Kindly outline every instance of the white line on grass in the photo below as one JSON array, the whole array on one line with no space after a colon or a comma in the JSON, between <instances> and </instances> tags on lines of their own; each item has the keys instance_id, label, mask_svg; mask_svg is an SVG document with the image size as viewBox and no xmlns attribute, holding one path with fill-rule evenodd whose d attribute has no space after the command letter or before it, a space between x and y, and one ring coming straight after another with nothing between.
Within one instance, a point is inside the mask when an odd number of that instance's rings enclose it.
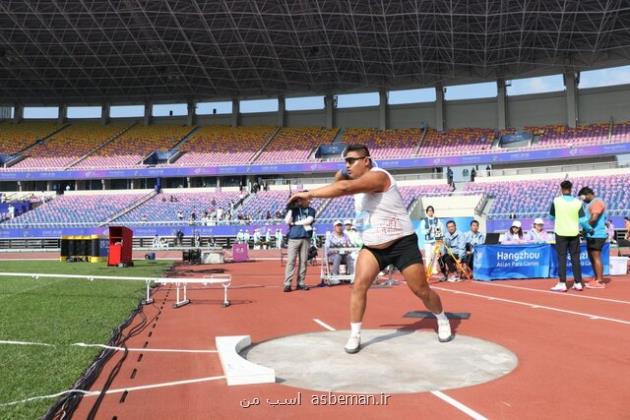
<instances>
[{"instance_id":1,"label":"white line on grass","mask_svg":"<svg viewBox=\"0 0 630 420\"><path fill-rule=\"evenodd\" d=\"M549 294L573 297L587 299L610 302L617 303L626 304L630 304L630 301L619 300L613 299L590 296L585 295L581 294L569 293L560 293L552 292L548 290L544 290L532 288L503 284L495 284L492 282L476 282L482 284L489 286L508 288L524 290Z\"/></svg>"},{"instance_id":2,"label":"white line on grass","mask_svg":"<svg viewBox=\"0 0 630 420\"><path fill-rule=\"evenodd\" d=\"M31 291L35 289L41 288L53 285L56 283L47 283L45 284L38 284L32 287L31 287L17 291L14 293L10 293L6 295L2 296L0 296L0 300L3 299L11 297L12 298L17 296L18 295Z\"/></svg>"},{"instance_id":3,"label":"white line on grass","mask_svg":"<svg viewBox=\"0 0 630 420\"><path fill-rule=\"evenodd\" d=\"M24 345L41 346L54 347L54 345L45 343L33 342L18 341L10 340L0 340L0 344L17 345Z\"/></svg>"},{"instance_id":4,"label":"white line on grass","mask_svg":"<svg viewBox=\"0 0 630 420\"><path fill-rule=\"evenodd\" d=\"M431 394L439 398L454 407L463 412L472 418L476 420L487 420L487 418L480 414L475 411L469 407L456 400L440 391L431 391Z\"/></svg>"},{"instance_id":5,"label":"white line on grass","mask_svg":"<svg viewBox=\"0 0 630 420\"><path fill-rule=\"evenodd\" d=\"M212 376L210 377L205 377L186 380L152 384L132 387L113 389L106 391L106 395L127 392L146 390L183 385L207 382L216 380L225 379L225 376ZM5 406L15 405L32 401L57 398L59 396L71 393L80 393L84 395L84 397L93 397L101 394L101 390L93 391L88 391L73 389L49 395L31 397L26 399L4 403L0 403L0 407Z\"/></svg>"},{"instance_id":6,"label":"white line on grass","mask_svg":"<svg viewBox=\"0 0 630 420\"><path fill-rule=\"evenodd\" d=\"M336 331L336 329L318 319L313 319L313 321L321 326L326 329L330 331Z\"/></svg>"},{"instance_id":7,"label":"white line on grass","mask_svg":"<svg viewBox=\"0 0 630 420\"><path fill-rule=\"evenodd\" d=\"M177 353L217 353L217 350L211 349L180 349L158 348L131 348L117 347L99 344L74 343L69 345L71 346L88 348L86 347L96 347L118 351L145 352L154 352ZM9 340L0 340L0 345L4 344L7 345L30 345L37 346L58 347L59 345L44 343Z\"/></svg>"},{"instance_id":8,"label":"white line on grass","mask_svg":"<svg viewBox=\"0 0 630 420\"><path fill-rule=\"evenodd\" d=\"M126 351L153 352L161 352L184 353L217 353L217 350L207 349L201 349L197 350L193 349L177 349L155 348L127 348ZM99 344L74 343L72 346L85 347L99 347L101 348L119 351L123 351L126 349L122 347L116 347Z\"/></svg>"},{"instance_id":9,"label":"white line on grass","mask_svg":"<svg viewBox=\"0 0 630 420\"><path fill-rule=\"evenodd\" d=\"M499 298L495 296L491 296L456 290L438 287L431 287L434 289L452 293L484 298L493 301L500 301L538 309L546 309L552 311L586 317L590 319L596 319L609 321L626 325L630 325L630 321L626 320L608 317L592 314L568 310L549 306L539 305L521 301Z\"/></svg>"}]
</instances>

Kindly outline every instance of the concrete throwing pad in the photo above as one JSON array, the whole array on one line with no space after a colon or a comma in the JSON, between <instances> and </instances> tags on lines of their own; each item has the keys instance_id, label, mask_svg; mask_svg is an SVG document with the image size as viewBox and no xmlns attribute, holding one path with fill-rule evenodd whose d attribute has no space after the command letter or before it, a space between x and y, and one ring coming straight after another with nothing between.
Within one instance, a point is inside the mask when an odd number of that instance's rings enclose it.
<instances>
[{"instance_id":1,"label":"concrete throwing pad","mask_svg":"<svg viewBox=\"0 0 630 420\"><path fill-rule=\"evenodd\" d=\"M487 341L471 337L458 335L450 343L439 343L435 331L386 330L362 330L362 350L355 355L346 354L343 349L350 331L338 331L311 333L284 337L263 342L248 349L244 355L250 361L275 370L277 382L309 390L360 393L410 393L458 388L485 383L507 374L517 366L518 360L515 354L503 347Z\"/></svg>"}]
</instances>

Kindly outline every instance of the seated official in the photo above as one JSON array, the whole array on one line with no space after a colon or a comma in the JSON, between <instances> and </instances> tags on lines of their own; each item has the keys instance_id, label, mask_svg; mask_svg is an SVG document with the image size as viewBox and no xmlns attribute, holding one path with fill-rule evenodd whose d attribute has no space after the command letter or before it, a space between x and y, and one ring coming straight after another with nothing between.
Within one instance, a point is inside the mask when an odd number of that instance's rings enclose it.
<instances>
[{"instance_id":1,"label":"seated official","mask_svg":"<svg viewBox=\"0 0 630 420\"><path fill-rule=\"evenodd\" d=\"M465 255L463 259L462 257L462 262L466 263L472 271L473 267L473 260L474 250L477 245L484 244L485 240L485 234L479 231L480 226L478 220L473 220L470 224L470 231L466 232L464 236L466 242L466 246Z\"/></svg>"},{"instance_id":2,"label":"seated official","mask_svg":"<svg viewBox=\"0 0 630 420\"><path fill-rule=\"evenodd\" d=\"M532 229L528 232L525 238L525 241L531 243L546 243L550 242L550 236L544 228L544 222L542 218L535 218Z\"/></svg>"},{"instance_id":3,"label":"seated official","mask_svg":"<svg viewBox=\"0 0 630 420\"><path fill-rule=\"evenodd\" d=\"M352 246L359 248L362 247L363 244L361 236L353 224L351 220L347 219L344 223L345 227L345 231L344 231L350 240Z\"/></svg>"},{"instance_id":4,"label":"seated official","mask_svg":"<svg viewBox=\"0 0 630 420\"><path fill-rule=\"evenodd\" d=\"M460 281L455 258L461 261L466 254L466 241L463 234L457 229L456 223L452 220L451 220L446 223L447 231L444 235L444 243L441 248L441 257L439 258L439 262L442 272L446 278L447 281L454 282Z\"/></svg>"},{"instance_id":5,"label":"seated official","mask_svg":"<svg viewBox=\"0 0 630 420\"><path fill-rule=\"evenodd\" d=\"M509 230L505 234L500 244L521 244L526 242L522 229L522 225L520 221L514 220Z\"/></svg>"},{"instance_id":6,"label":"seated official","mask_svg":"<svg viewBox=\"0 0 630 420\"><path fill-rule=\"evenodd\" d=\"M353 274L354 264L353 258L348 251L339 251L334 248L347 248L353 246L350 239L343 230L343 225L339 220L334 223L334 231L327 236L325 246L327 250L327 258L333 263L332 272L333 275L339 275L339 267L343 262L346 266L346 274Z\"/></svg>"}]
</instances>

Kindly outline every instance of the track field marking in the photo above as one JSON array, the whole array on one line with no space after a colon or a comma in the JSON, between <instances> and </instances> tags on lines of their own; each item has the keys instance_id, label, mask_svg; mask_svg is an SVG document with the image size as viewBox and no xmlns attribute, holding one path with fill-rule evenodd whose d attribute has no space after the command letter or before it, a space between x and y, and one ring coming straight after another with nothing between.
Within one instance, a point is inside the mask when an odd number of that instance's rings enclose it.
<instances>
[{"instance_id":1,"label":"track field marking","mask_svg":"<svg viewBox=\"0 0 630 420\"><path fill-rule=\"evenodd\" d=\"M463 412L472 418L476 420L487 420L487 418L480 414L475 411L469 407L458 401L440 391L431 391L431 395L432 394L447 403Z\"/></svg>"},{"instance_id":2,"label":"track field marking","mask_svg":"<svg viewBox=\"0 0 630 420\"><path fill-rule=\"evenodd\" d=\"M149 348L127 348L110 346L99 344L73 343L72 346L83 347L98 347L111 350L122 351L126 350L129 351L152 352L159 352L182 353L216 353L219 351L212 349L201 349L197 350L193 349L183 349Z\"/></svg>"},{"instance_id":3,"label":"track field marking","mask_svg":"<svg viewBox=\"0 0 630 420\"><path fill-rule=\"evenodd\" d=\"M219 351L212 349L180 349L158 348L131 348L117 347L99 344L74 343L69 346L88 348L86 347L96 347L118 351L143 352L153 352L176 353L216 353ZM30 345L35 346L58 347L62 347L59 345L45 343L9 340L0 340L0 345Z\"/></svg>"},{"instance_id":4,"label":"track field marking","mask_svg":"<svg viewBox=\"0 0 630 420\"><path fill-rule=\"evenodd\" d=\"M55 347L54 345L45 343L33 342L20 341L8 340L0 340L0 344L15 345L27 345L38 346Z\"/></svg>"},{"instance_id":5,"label":"track field marking","mask_svg":"<svg viewBox=\"0 0 630 420\"><path fill-rule=\"evenodd\" d=\"M330 331L336 331L336 329L318 319L313 319L313 321L321 326L326 329Z\"/></svg>"},{"instance_id":6,"label":"track field marking","mask_svg":"<svg viewBox=\"0 0 630 420\"><path fill-rule=\"evenodd\" d=\"M598 319L622 324L626 325L630 325L630 321L586 313L568 310L554 307L534 304L526 302L507 299L490 296L468 292L458 291L455 293L487 299L492 298L492 300L516 304L521 306L534 307L542 309L585 317L592 319L595 317ZM452 290L438 287L433 287L433 289L448 292L452 292Z\"/></svg>"},{"instance_id":7,"label":"track field marking","mask_svg":"<svg viewBox=\"0 0 630 420\"><path fill-rule=\"evenodd\" d=\"M492 284L492 282L478 282L476 283L487 285L485 286L490 286L508 288L524 290L564 296L602 301L615 303L626 304L630 305L630 301L618 300L614 299L597 297L571 293L555 293L548 290L544 290L538 289L519 286L510 285L502 284Z\"/></svg>"},{"instance_id":8,"label":"track field marking","mask_svg":"<svg viewBox=\"0 0 630 420\"><path fill-rule=\"evenodd\" d=\"M223 379L225 379L225 376L213 376L184 380L160 383L132 387L113 389L105 391L106 395L127 392L147 390L175 386L208 382ZM21 400L3 403L0 403L0 406L9 406L44 399L52 399L66 394L75 393L81 393L85 397L92 397L99 396L102 391L88 391L76 389L71 389L59 393L41 396L36 396Z\"/></svg>"}]
</instances>

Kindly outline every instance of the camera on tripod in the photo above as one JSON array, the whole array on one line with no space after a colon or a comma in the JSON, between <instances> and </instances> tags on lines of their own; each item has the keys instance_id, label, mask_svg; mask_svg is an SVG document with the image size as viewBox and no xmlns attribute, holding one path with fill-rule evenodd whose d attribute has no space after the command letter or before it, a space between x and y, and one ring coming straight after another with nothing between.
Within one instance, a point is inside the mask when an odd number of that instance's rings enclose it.
<instances>
[{"instance_id":1,"label":"camera on tripod","mask_svg":"<svg viewBox=\"0 0 630 420\"><path fill-rule=\"evenodd\" d=\"M435 226L434 231L434 236L435 240L439 241L444 239L444 235L440 226Z\"/></svg>"}]
</instances>

